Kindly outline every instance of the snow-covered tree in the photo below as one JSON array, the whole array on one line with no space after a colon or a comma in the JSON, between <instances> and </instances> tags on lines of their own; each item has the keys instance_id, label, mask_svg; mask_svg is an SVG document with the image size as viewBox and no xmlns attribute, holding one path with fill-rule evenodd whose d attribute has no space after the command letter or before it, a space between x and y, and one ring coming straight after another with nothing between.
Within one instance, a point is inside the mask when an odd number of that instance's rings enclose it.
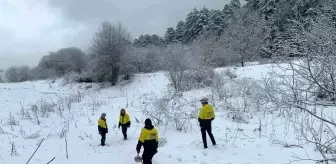
<instances>
[{"instance_id":1,"label":"snow-covered tree","mask_svg":"<svg viewBox=\"0 0 336 164\"><path fill-rule=\"evenodd\" d=\"M188 52L190 50L181 44L173 44L168 46L165 50L164 61L165 68L168 72L167 75L175 90L177 91L181 91L182 89L182 85L185 74L189 67L189 66L187 61L189 60L186 55Z\"/></svg>"},{"instance_id":2,"label":"snow-covered tree","mask_svg":"<svg viewBox=\"0 0 336 164\"><path fill-rule=\"evenodd\" d=\"M290 59L285 61L289 65L279 68L285 71L271 73L263 85L268 97L267 101L274 104L274 108L299 118L292 122L297 130L298 138L303 138L305 143L313 144L318 153L320 153L320 157L296 157L300 160L311 161L315 163L333 163L336 161L335 154L335 142L331 142L335 137L335 131L336 123L333 117L332 113L326 112L326 108L334 107L336 103L336 58L336 41L335 43L336 34L335 21L331 21L333 16L323 14L310 24L311 25L307 28L305 23L300 20L291 21L290 28L296 31L292 37L302 41L303 51L302 55L299 60L294 61ZM283 44L284 48L287 53L296 53L297 49L292 47L291 44Z\"/></svg>"},{"instance_id":3,"label":"snow-covered tree","mask_svg":"<svg viewBox=\"0 0 336 164\"><path fill-rule=\"evenodd\" d=\"M31 68L28 66L12 66L5 71L5 75L6 81L11 82L21 82L25 81L30 80L30 72Z\"/></svg>"},{"instance_id":4,"label":"snow-covered tree","mask_svg":"<svg viewBox=\"0 0 336 164\"><path fill-rule=\"evenodd\" d=\"M168 44L170 44L176 41L175 40L176 33L174 29L175 28L170 27L169 29L168 27L164 36L165 42Z\"/></svg>"},{"instance_id":5,"label":"snow-covered tree","mask_svg":"<svg viewBox=\"0 0 336 164\"><path fill-rule=\"evenodd\" d=\"M86 65L86 59L87 61L85 54L79 48L73 47L69 47L71 48L63 48L59 50L56 52L51 52L49 55L43 56L40 60L38 65L39 69L49 69L53 70L58 74L56 75L61 76L67 73L71 72L75 72L80 73L82 72Z\"/></svg>"},{"instance_id":6,"label":"snow-covered tree","mask_svg":"<svg viewBox=\"0 0 336 164\"><path fill-rule=\"evenodd\" d=\"M251 12L247 13L242 9L235 13L235 22L230 23L229 27L225 31L222 37L223 41L223 46L228 49L232 52L239 57L239 61L242 67L246 61L250 61L260 53L260 49L264 44L264 26L265 22L261 18L257 12Z\"/></svg>"},{"instance_id":7,"label":"snow-covered tree","mask_svg":"<svg viewBox=\"0 0 336 164\"><path fill-rule=\"evenodd\" d=\"M131 41L130 34L120 23L115 25L108 22L103 22L100 27L98 31L94 36L91 48L92 55L91 56L92 60L90 64L90 75L94 80L98 82L102 82L106 81L111 83L113 86L117 83L120 72L122 65L120 65L121 59L123 55L127 55L128 50L131 46Z\"/></svg>"},{"instance_id":8,"label":"snow-covered tree","mask_svg":"<svg viewBox=\"0 0 336 164\"><path fill-rule=\"evenodd\" d=\"M198 17L199 11L195 8L194 10L187 15L185 23L184 39L183 39L185 44L186 43L187 43L191 41L195 38L197 34L196 32L195 25L198 19Z\"/></svg>"},{"instance_id":9,"label":"snow-covered tree","mask_svg":"<svg viewBox=\"0 0 336 164\"><path fill-rule=\"evenodd\" d=\"M239 9L240 11L241 5L241 4L239 0L231 0L230 3L225 5L223 11L223 13L227 22L231 22L235 20L233 20L235 15L235 14Z\"/></svg>"},{"instance_id":10,"label":"snow-covered tree","mask_svg":"<svg viewBox=\"0 0 336 164\"><path fill-rule=\"evenodd\" d=\"M184 22L183 21L179 21L176 27L175 34L175 40L180 43L184 42L183 41L185 28L184 26Z\"/></svg>"},{"instance_id":11,"label":"snow-covered tree","mask_svg":"<svg viewBox=\"0 0 336 164\"><path fill-rule=\"evenodd\" d=\"M135 39L133 43L134 46L139 47L145 47L149 45L155 45L160 46L164 45L164 41L165 42L163 38L155 34L151 35L147 34L143 35L143 34L138 37L140 38Z\"/></svg>"},{"instance_id":12,"label":"snow-covered tree","mask_svg":"<svg viewBox=\"0 0 336 164\"><path fill-rule=\"evenodd\" d=\"M210 13L209 22L206 28L205 28L203 33L210 33L216 36L221 36L221 35L226 27L227 27L227 25L224 14L221 11L217 10L211 10Z\"/></svg>"}]
</instances>

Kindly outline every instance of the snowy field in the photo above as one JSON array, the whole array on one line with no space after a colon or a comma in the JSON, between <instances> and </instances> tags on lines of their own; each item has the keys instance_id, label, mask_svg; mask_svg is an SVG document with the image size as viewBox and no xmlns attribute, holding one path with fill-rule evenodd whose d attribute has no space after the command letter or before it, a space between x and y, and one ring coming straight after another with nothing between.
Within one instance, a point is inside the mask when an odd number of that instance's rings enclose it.
<instances>
[{"instance_id":1,"label":"snowy field","mask_svg":"<svg viewBox=\"0 0 336 164\"><path fill-rule=\"evenodd\" d=\"M58 164L67 164L78 163L82 164L105 163L133 164L136 153L135 149L140 131L146 116L143 111L150 107L149 103L165 95L168 91L168 80L163 72L147 74L140 74L135 76L134 80L114 87L108 87L96 84L65 84L62 80L29 82L13 84L0 84L0 164L19 164L26 163L41 142L40 147L29 163L36 164L45 164L54 158L51 163ZM304 157L318 158L319 154L314 151L314 147L308 144L303 147L287 147L283 145L298 145L298 141L294 133L292 127L274 115L255 112L249 116L247 122L239 123L234 121L228 114L230 110L225 107L226 102L219 100L213 102L217 116L213 123L213 132L218 145L205 150L203 148L200 131L196 118L191 120L187 130L177 131L171 126L158 126L159 137L168 139L164 147L159 147L158 153L153 160L155 164L282 164L291 163L313 164L313 161L296 161L295 156ZM197 101L204 96L211 97L211 88L204 88L183 93L182 98L188 103L183 106L186 110L197 111L202 105ZM273 68L269 65L257 65L234 69L238 78L251 78L257 80L261 78ZM129 140L123 141L121 130L117 128L120 108L125 108L131 117L132 125L128 132ZM107 147L99 147L100 139L97 128L97 120L102 112L106 112L109 129L107 136ZM261 121L263 126L262 131L258 131ZM207 143L211 146L209 138Z\"/></svg>"}]
</instances>

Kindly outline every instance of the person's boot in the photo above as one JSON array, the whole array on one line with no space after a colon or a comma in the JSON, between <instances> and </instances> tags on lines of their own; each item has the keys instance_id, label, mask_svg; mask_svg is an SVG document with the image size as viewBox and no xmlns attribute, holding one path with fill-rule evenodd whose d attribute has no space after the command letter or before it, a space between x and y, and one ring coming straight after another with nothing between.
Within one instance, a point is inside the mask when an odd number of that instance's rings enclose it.
<instances>
[{"instance_id":1,"label":"person's boot","mask_svg":"<svg viewBox=\"0 0 336 164\"><path fill-rule=\"evenodd\" d=\"M102 139L101 142L101 146L105 146L105 140Z\"/></svg>"}]
</instances>

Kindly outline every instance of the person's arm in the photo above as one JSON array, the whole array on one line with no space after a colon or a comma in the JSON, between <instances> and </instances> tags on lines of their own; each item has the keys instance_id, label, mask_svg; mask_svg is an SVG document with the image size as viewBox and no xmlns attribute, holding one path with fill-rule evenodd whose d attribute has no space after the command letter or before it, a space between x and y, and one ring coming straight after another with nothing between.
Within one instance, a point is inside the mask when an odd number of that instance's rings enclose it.
<instances>
[{"instance_id":1,"label":"person's arm","mask_svg":"<svg viewBox=\"0 0 336 164\"><path fill-rule=\"evenodd\" d=\"M138 153L139 153L141 149L141 148L143 145L145 141L145 135L143 130L142 130L139 138L138 143L136 147L137 154Z\"/></svg>"},{"instance_id":2,"label":"person's arm","mask_svg":"<svg viewBox=\"0 0 336 164\"><path fill-rule=\"evenodd\" d=\"M131 126L131 122L130 117L131 116L127 115L129 123L128 121L128 127L130 127Z\"/></svg>"},{"instance_id":3,"label":"person's arm","mask_svg":"<svg viewBox=\"0 0 336 164\"><path fill-rule=\"evenodd\" d=\"M203 106L200 110L198 117L198 120L200 123L201 119L203 119L204 113L203 115L204 111Z\"/></svg>"},{"instance_id":4,"label":"person's arm","mask_svg":"<svg viewBox=\"0 0 336 164\"><path fill-rule=\"evenodd\" d=\"M215 112L212 106L212 116L211 120L214 120L215 118Z\"/></svg>"},{"instance_id":5,"label":"person's arm","mask_svg":"<svg viewBox=\"0 0 336 164\"><path fill-rule=\"evenodd\" d=\"M101 120L99 118L98 123L98 132L100 133L102 130L101 124Z\"/></svg>"}]
</instances>

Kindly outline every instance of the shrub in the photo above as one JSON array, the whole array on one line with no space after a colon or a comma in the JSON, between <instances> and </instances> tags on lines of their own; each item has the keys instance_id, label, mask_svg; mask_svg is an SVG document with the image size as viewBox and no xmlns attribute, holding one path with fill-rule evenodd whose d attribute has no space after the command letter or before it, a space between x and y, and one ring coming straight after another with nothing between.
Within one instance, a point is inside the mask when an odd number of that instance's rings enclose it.
<instances>
[{"instance_id":1,"label":"shrub","mask_svg":"<svg viewBox=\"0 0 336 164\"><path fill-rule=\"evenodd\" d=\"M21 82L26 81L30 79L30 74L31 68L27 66L15 66L8 68L5 72L5 77L8 82Z\"/></svg>"}]
</instances>

